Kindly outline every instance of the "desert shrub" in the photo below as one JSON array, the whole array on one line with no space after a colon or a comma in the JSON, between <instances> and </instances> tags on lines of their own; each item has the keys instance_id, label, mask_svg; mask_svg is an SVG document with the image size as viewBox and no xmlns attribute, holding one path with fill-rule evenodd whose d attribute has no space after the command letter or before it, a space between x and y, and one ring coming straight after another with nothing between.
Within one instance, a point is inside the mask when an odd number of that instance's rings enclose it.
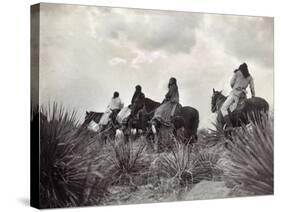
<instances>
[{"instance_id":1,"label":"desert shrub","mask_svg":"<svg viewBox=\"0 0 281 212\"><path fill-rule=\"evenodd\" d=\"M218 147L221 145L225 145L225 144L228 140L230 137L226 134L224 130L219 124L213 123L213 128L209 128L209 129L204 131L204 133L203 133L198 136L200 140L199 141L205 145L205 148L211 148L215 146Z\"/></svg>"},{"instance_id":2,"label":"desert shrub","mask_svg":"<svg viewBox=\"0 0 281 212\"><path fill-rule=\"evenodd\" d=\"M202 150L201 152L195 151L195 147L193 145L185 144L181 142L176 142L174 147L171 152L172 153L166 154L162 154L159 159L158 164L159 162L159 168L163 174L163 177L173 178L178 180L180 186L186 186L190 184L196 183L204 179L212 179L215 172L220 172L216 164L220 156Z\"/></svg>"},{"instance_id":3,"label":"desert shrub","mask_svg":"<svg viewBox=\"0 0 281 212\"><path fill-rule=\"evenodd\" d=\"M231 151L222 158L221 167L224 169L225 179L233 188L233 195L258 195L273 194L273 121L265 115L260 119L252 119L250 125L251 126L244 126L236 130L232 134L232 141L229 143Z\"/></svg>"},{"instance_id":4,"label":"desert shrub","mask_svg":"<svg viewBox=\"0 0 281 212\"><path fill-rule=\"evenodd\" d=\"M77 129L78 123L75 116L75 111L69 112L64 108L55 103L51 106L47 107L41 107L40 112L40 207L42 208L65 207L87 205L89 200L98 202L104 193L100 192L102 190L106 191L106 187L98 188L101 186L106 186L101 183L96 183L104 178L103 174L97 169L97 166L103 158L97 156L96 152L99 151L94 147L95 142L90 142L88 134L82 132L77 135ZM96 185L95 189L92 185Z\"/></svg>"},{"instance_id":5,"label":"desert shrub","mask_svg":"<svg viewBox=\"0 0 281 212\"><path fill-rule=\"evenodd\" d=\"M113 184L124 185L134 185L134 177L138 176L142 174L148 170L149 162L144 156L145 144L134 145L131 140L126 142L123 140L117 143L113 141L109 143L111 150L107 155L107 159L111 165L111 169L110 174L111 172L112 179Z\"/></svg>"}]
</instances>

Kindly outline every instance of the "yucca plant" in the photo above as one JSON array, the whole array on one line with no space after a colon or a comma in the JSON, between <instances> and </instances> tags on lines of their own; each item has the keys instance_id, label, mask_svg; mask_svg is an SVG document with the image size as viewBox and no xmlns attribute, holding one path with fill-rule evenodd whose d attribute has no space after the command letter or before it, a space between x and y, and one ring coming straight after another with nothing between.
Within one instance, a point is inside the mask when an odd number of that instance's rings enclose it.
<instances>
[{"instance_id":1,"label":"yucca plant","mask_svg":"<svg viewBox=\"0 0 281 212\"><path fill-rule=\"evenodd\" d=\"M210 128L203 133L205 134L200 135L200 141L205 144L206 149L207 148L210 148L214 146L216 146L218 147L225 144L228 140L229 139L231 138L229 134L226 134L225 130L218 124L216 123L212 123L213 127L214 128Z\"/></svg>"},{"instance_id":2,"label":"yucca plant","mask_svg":"<svg viewBox=\"0 0 281 212\"><path fill-rule=\"evenodd\" d=\"M229 161L221 164L224 170L226 182L228 180L233 187L233 194L236 195L240 194L249 195L264 195L273 193L273 121L264 114L261 119L251 119L250 126L251 127L243 126L239 129L234 131L232 137L232 141L230 144L232 151L225 155L224 161Z\"/></svg>"},{"instance_id":3,"label":"yucca plant","mask_svg":"<svg viewBox=\"0 0 281 212\"><path fill-rule=\"evenodd\" d=\"M112 142L109 143L111 149L108 153L108 160L110 163L112 168L111 171L114 180L113 181L114 184L124 185L125 184L130 185L134 185L133 177L137 176L142 173L144 170L148 169L148 162L144 156L145 144L135 145L134 146L130 139L128 142L122 141L118 143Z\"/></svg>"},{"instance_id":4,"label":"yucca plant","mask_svg":"<svg viewBox=\"0 0 281 212\"><path fill-rule=\"evenodd\" d=\"M54 103L52 106L46 107L41 107L40 112L40 208L67 207L85 205L90 197L86 195L90 188L95 185L96 179L100 179L103 178L103 174L96 169L96 165L101 161L101 158L97 156L95 147L89 148L90 143L93 145L93 142L90 142L87 133L76 133L78 125L74 111L69 113L65 108Z\"/></svg>"},{"instance_id":5,"label":"yucca plant","mask_svg":"<svg viewBox=\"0 0 281 212\"><path fill-rule=\"evenodd\" d=\"M218 169L216 165L218 160L219 156L215 154L209 153L205 151L199 151L201 152L194 151L194 146L180 142L176 142L174 147L170 153L161 155L159 159L159 164L160 168L166 177L178 179L180 185L185 186L191 184L196 183L204 179L212 179L213 175Z\"/></svg>"}]
</instances>

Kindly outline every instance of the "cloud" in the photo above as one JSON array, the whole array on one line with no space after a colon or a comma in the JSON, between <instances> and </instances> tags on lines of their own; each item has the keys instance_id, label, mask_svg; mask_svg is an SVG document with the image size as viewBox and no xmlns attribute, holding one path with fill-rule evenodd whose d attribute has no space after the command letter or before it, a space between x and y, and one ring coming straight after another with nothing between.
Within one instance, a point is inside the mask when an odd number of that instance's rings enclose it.
<instances>
[{"instance_id":1,"label":"cloud","mask_svg":"<svg viewBox=\"0 0 281 212\"><path fill-rule=\"evenodd\" d=\"M166 58L167 57L166 54L163 53L159 51L151 51L153 52L147 51L143 51L139 50L135 52L137 52L137 56L132 60L131 65L132 68L137 69L141 68L142 65L146 63L151 63L158 59L162 58Z\"/></svg>"},{"instance_id":2,"label":"cloud","mask_svg":"<svg viewBox=\"0 0 281 212\"><path fill-rule=\"evenodd\" d=\"M237 16L208 15L209 21L209 31L213 33L210 34L223 42L226 52L234 56L241 61L250 61L254 63L258 63L264 66L272 68L273 64L274 42L273 38L274 34L273 27L273 18L265 17L238 16Z\"/></svg>"},{"instance_id":3,"label":"cloud","mask_svg":"<svg viewBox=\"0 0 281 212\"><path fill-rule=\"evenodd\" d=\"M127 64L127 60L123 59L124 58L114 57L116 58L112 58L109 62L110 65L114 66L119 65L123 65Z\"/></svg>"},{"instance_id":4,"label":"cloud","mask_svg":"<svg viewBox=\"0 0 281 212\"><path fill-rule=\"evenodd\" d=\"M118 91L125 104L129 103L134 91L135 85L141 84L146 96L158 101L162 101L167 91L168 79L172 76L177 78L179 87L181 104L192 106L199 110L200 116L200 127L210 127L213 116L210 111L210 100L213 88L222 90L227 96L230 90L229 81L234 70L242 62L246 61L255 80L257 95L263 97L273 105L273 24L272 19L266 18L239 16L227 16L208 14L113 8L94 7L71 5L43 4L41 13L40 62L40 100L43 105L50 100L55 100L64 104L78 109L78 114L83 118L85 110L103 111L114 91Z\"/></svg>"},{"instance_id":5,"label":"cloud","mask_svg":"<svg viewBox=\"0 0 281 212\"><path fill-rule=\"evenodd\" d=\"M188 53L195 44L196 42L195 35L196 29L203 17L199 14L188 14L180 12L170 12L168 16L166 11L138 10L118 9L113 9L107 10L105 13L98 11L99 17L96 16L97 12L93 12L93 21L102 16L103 21L95 26L96 33L103 39L108 39L113 41L126 41L140 49L148 51L164 51L173 53L182 52Z\"/></svg>"}]
</instances>

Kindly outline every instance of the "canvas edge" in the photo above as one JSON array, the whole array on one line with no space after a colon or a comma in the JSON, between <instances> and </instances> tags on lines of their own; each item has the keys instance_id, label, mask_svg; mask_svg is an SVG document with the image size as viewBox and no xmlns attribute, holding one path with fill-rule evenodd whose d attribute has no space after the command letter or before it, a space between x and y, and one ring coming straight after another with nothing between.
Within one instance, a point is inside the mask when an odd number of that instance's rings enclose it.
<instances>
[{"instance_id":1,"label":"canvas edge","mask_svg":"<svg viewBox=\"0 0 281 212\"><path fill-rule=\"evenodd\" d=\"M30 5L30 32L31 36L30 45L30 80L31 87L30 94L31 95L30 99L31 103L30 120L30 206L40 209L40 201L39 197L40 195L39 191L40 185L40 173L39 175L40 169L40 159L39 154L40 156L39 138L40 140L39 131L39 71L39 53L40 41L39 43L40 37L40 4Z\"/></svg>"},{"instance_id":2,"label":"canvas edge","mask_svg":"<svg viewBox=\"0 0 281 212\"><path fill-rule=\"evenodd\" d=\"M240 14L233 13L213 12L208 12L207 10L203 11L199 10L191 10L171 9L152 8L146 7L148 8L143 7L123 6L119 6L118 4L114 5L107 5L105 1L103 4L98 4L84 3L86 4L80 3L73 3L55 2L42 2L37 4L44 5L49 5L68 6L72 6L91 7L103 8L114 9L123 9L151 11L169 12L186 13L205 14L215 15L219 15L238 16L255 17L260 18L258 17L269 18L274 18L275 16L259 14L260 15L254 15Z\"/></svg>"}]
</instances>

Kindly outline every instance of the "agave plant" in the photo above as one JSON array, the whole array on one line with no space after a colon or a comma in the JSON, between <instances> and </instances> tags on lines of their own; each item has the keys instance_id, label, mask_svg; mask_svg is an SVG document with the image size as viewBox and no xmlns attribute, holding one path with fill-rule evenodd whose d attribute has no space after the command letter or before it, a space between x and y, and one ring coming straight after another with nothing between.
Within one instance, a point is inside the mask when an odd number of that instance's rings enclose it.
<instances>
[{"instance_id":1,"label":"agave plant","mask_svg":"<svg viewBox=\"0 0 281 212\"><path fill-rule=\"evenodd\" d=\"M89 148L89 138L86 133L76 133L78 125L74 111L70 113L64 108L54 103L52 107L41 107L40 114L40 207L43 208L64 207L85 205L89 199L94 199L86 194L96 183L96 179L103 179L103 174L96 169L96 165L102 159L95 154L97 150L93 147ZM93 191L89 192L93 195Z\"/></svg>"},{"instance_id":2,"label":"agave plant","mask_svg":"<svg viewBox=\"0 0 281 212\"><path fill-rule=\"evenodd\" d=\"M230 161L227 163L222 163L225 175L225 179L230 182L230 184L234 185L233 194L258 195L273 194L273 121L265 115L260 119L251 119L250 127L244 126L234 132L232 138L233 139L230 143L232 151L227 154L224 161Z\"/></svg>"},{"instance_id":3,"label":"agave plant","mask_svg":"<svg viewBox=\"0 0 281 212\"><path fill-rule=\"evenodd\" d=\"M194 146L180 142L176 142L174 147L170 154L163 154L159 159L159 165L162 171L166 177L170 178L174 178L178 179L180 184L184 186L191 184L196 183L204 179L212 179L213 175L218 169L216 165L219 157L218 155L210 153L206 151L199 151L201 152L194 151Z\"/></svg>"},{"instance_id":4,"label":"agave plant","mask_svg":"<svg viewBox=\"0 0 281 212\"><path fill-rule=\"evenodd\" d=\"M133 177L138 175L148 168L148 161L145 159L144 154L145 144L135 145L134 146L130 139L129 141L125 142L126 141L122 141L118 143L112 142L110 143L111 151L108 152L108 160L110 163L112 167L111 172L114 179L114 183L119 184L125 184L134 185L133 181Z\"/></svg>"}]
</instances>

